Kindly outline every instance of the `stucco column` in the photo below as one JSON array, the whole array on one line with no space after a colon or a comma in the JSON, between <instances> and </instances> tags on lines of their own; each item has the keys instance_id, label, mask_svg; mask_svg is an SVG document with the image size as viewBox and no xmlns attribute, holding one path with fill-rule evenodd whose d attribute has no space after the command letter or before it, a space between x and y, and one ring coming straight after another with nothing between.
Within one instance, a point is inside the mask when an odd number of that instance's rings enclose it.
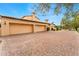
<instances>
[{"instance_id":1,"label":"stucco column","mask_svg":"<svg viewBox=\"0 0 79 59\"><path fill-rule=\"evenodd\" d=\"M45 27L45 31L47 31L47 24Z\"/></svg>"},{"instance_id":2,"label":"stucco column","mask_svg":"<svg viewBox=\"0 0 79 59\"><path fill-rule=\"evenodd\" d=\"M35 24L33 24L33 34L35 31Z\"/></svg>"},{"instance_id":3,"label":"stucco column","mask_svg":"<svg viewBox=\"0 0 79 59\"><path fill-rule=\"evenodd\" d=\"M49 27L51 32L51 25Z\"/></svg>"},{"instance_id":4,"label":"stucco column","mask_svg":"<svg viewBox=\"0 0 79 59\"><path fill-rule=\"evenodd\" d=\"M48 25L47 23L46 27L46 31L47 31Z\"/></svg>"},{"instance_id":5,"label":"stucco column","mask_svg":"<svg viewBox=\"0 0 79 59\"><path fill-rule=\"evenodd\" d=\"M1 36L9 35L9 22L4 19L2 19L1 22Z\"/></svg>"}]
</instances>

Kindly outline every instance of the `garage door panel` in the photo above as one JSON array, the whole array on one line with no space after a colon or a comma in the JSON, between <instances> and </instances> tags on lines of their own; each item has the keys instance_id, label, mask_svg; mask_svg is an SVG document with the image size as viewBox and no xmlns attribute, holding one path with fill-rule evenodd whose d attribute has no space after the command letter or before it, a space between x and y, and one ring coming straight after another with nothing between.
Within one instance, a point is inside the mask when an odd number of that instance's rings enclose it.
<instances>
[{"instance_id":1,"label":"garage door panel","mask_svg":"<svg viewBox=\"0 0 79 59\"><path fill-rule=\"evenodd\" d=\"M31 33L32 31L32 25L20 24L10 24L10 30L9 28L10 34L14 34L27 33Z\"/></svg>"},{"instance_id":2,"label":"garage door panel","mask_svg":"<svg viewBox=\"0 0 79 59\"><path fill-rule=\"evenodd\" d=\"M45 31L45 26L41 25L36 25L35 28L35 32L38 32Z\"/></svg>"}]
</instances>

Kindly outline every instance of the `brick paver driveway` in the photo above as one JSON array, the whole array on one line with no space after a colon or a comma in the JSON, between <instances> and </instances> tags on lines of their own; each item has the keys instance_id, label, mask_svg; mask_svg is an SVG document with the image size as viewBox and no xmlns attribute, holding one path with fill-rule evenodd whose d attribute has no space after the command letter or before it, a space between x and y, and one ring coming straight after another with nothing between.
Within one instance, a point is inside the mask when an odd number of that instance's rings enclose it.
<instances>
[{"instance_id":1,"label":"brick paver driveway","mask_svg":"<svg viewBox=\"0 0 79 59\"><path fill-rule=\"evenodd\" d=\"M71 31L54 31L56 32L52 31L50 32L44 32L38 33L28 34L18 35L5 37L1 37L0 40L2 40L2 46L1 48L0 46L1 50L0 54L3 55L14 55L12 56L16 55L20 55L18 56L24 55L22 56L29 55L47 55L45 56L50 55L50 56L53 55L51 56L59 55L57 56L62 55L66 55L64 56L69 55L67 56L74 55L79 55L79 48L78 50L79 46L79 36L78 38L79 34L78 33Z\"/></svg>"}]
</instances>

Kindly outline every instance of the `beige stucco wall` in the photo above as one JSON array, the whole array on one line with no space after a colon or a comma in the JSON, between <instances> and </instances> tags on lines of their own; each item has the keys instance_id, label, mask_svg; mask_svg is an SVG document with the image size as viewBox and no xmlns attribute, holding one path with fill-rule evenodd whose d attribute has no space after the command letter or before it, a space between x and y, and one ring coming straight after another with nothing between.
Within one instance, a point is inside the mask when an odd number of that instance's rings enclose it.
<instances>
[{"instance_id":1,"label":"beige stucco wall","mask_svg":"<svg viewBox=\"0 0 79 59\"><path fill-rule=\"evenodd\" d=\"M50 25L50 27L54 29L55 31L56 29L54 25Z\"/></svg>"},{"instance_id":2,"label":"beige stucco wall","mask_svg":"<svg viewBox=\"0 0 79 59\"><path fill-rule=\"evenodd\" d=\"M16 34L27 33L38 32L42 31L46 31L46 26L47 24L35 22L32 22L19 20L6 18L2 18L1 25L2 26L1 29L1 36L11 35L12 34Z\"/></svg>"},{"instance_id":3,"label":"beige stucco wall","mask_svg":"<svg viewBox=\"0 0 79 59\"><path fill-rule=\"evenodd\" d=\"M40 20L35 16L31 16L33 17L33 21L39 21L40 23Z\"/></svg>"},{"instance_id":4,"label":"beige stucco wall","mask_svg":"<svg viewBox=\"0 0 79 59\"><path fill-rule=\"evenodd\" d=\"M9 35L9 21L5 19L1 19L1 36L8 35Z\"/></svg>"},{"instance_id":5,"label":"beige stucco wall","mask_svg":"<svg viewBox=\"0 0 79 59\"><path fill-rule=\"evenodd\" d=\"M40 21L35 15L30 15L32 16L25 16L21 19L28 20L37 21L41 22Z\"/></svg>"}]
</instances>

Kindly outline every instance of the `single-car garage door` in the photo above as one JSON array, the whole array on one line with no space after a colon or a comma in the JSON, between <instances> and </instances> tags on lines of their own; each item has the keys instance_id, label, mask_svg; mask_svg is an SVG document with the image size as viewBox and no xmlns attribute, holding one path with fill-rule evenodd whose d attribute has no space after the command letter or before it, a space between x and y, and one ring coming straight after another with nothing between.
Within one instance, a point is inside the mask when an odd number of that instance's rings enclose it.
<instances>
[{"instance_id":1,"label":"single-car garage door","mask_svg":"<svg viewBox=\"0 0 79 59\"><path fill-rule=\"evenodd\" d=\"M10 23L9 27L11 28L9 28L10 34L18 34L25 33L29 33L33 32L33 26L31 25L26 24L28 25L25 24L18 24Z\"/></svg>"},{"instance_id":2,"label":"single-car garage door","mask_svg":"<svg viewBox=\"0 0 79 59\"><path fill-rule=\"evenodd\" d=\"M37 32L45 31L46 27L45 25L35 25L35 27L34 31Z\"/></svg>"}]
</instances>

